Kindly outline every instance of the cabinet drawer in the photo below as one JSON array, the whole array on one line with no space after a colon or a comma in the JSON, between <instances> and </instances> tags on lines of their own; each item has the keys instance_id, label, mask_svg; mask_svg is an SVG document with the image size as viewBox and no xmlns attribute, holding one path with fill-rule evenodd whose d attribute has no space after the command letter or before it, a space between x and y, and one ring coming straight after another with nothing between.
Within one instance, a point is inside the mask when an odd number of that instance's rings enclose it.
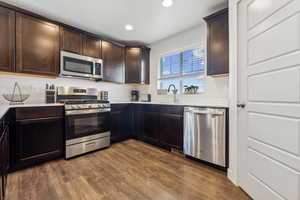
<instances>
[{"instance_id":1,"label":"cabinet drawer","mask_svg":"<svg viewBox=\"0 0 300 200\"><path fill-rule=\"evenodd\" d=\"M16 120L36 119L40 118L59 117L63 117L64 111L64 110L63 106L56 106L52 107L52 106L50 107L32 107L16 108Z\"/></svg>"},{"instance_id":2,"label":"cabinet drawer","mask_svg":"<svg viewBox=\"0 0 300 200\"><path fill-rule=\"evenodd\" d=\"M171 105L160 105L160 113L171 114L179 115L183 115L184 106L183 108L183 106Z\"/></svg>"},{"instance_id":3,"label":"cabinet drawer","mask_svg":"<svg viewBox=\"0 0 300 200\"><path fill-rule=\"evenodd\" d=\"M111 110L112 112L121 111L129 106L129 104L111 104Z\"/></svg>"},{"instance_id":4,"label":"cabinet drawer","mask_svg":"<svg viewBox=\"0 0 300 200\"><path fill-rule=\"evenodd\" d=\"M159 105L151 104L144 104L142 107L143 111L146 112L159 112L160 105L159 107Z\"/></svg>"}]
</instances>

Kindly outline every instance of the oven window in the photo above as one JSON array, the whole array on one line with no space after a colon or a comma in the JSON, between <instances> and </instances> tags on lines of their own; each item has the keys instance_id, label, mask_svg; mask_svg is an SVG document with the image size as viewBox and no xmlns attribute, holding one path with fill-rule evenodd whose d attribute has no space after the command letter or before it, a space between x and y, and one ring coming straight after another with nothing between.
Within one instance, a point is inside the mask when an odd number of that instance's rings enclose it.
<instances>
[{"instance_id":1,"label":"oven window","mask_svg":"<svg viewBox=\"0 0 300 200\"><path fill-rule=\"evenodd\" d=\"M84 118L78 118L74 119L74 133L76 136L84 134L88 132L88 133L92 132L97 133L99 129L99 122L96 116L92 117Z\"/></svg>"},{"instance_id":2,"label":"oven window","mask_svg":"<svg viewBox=\"0 0 300 200\"><path fill-rule=\"evenodd\" d=\"M67 139L73 139L77 138L101 133L106 132L110 130L110 114L108 113L99 113L95 114L87 114L79 115L67 116L66 125L67 129L66 130L66 135Z\"/></svg>"},{"instance_id":3,"label":"oven window","mask_svg":"<svg viewBox=\"0 0 300 200\"><path fill-rule=\"evenodd\" d=\"M73 58L68 57L64 57L64 70L66 71L78 73L91 74L93 74L93 62L81 60Z\"/></svg>"}]
</instances>

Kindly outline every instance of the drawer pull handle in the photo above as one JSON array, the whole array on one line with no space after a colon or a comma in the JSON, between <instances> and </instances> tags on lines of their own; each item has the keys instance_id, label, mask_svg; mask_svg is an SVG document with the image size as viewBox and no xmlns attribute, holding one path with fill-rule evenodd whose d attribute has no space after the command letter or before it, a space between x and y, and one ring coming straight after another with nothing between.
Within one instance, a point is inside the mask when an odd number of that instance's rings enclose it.
<instances>
[{"instance_id":1,"label":"drawer pull handle","mask_svg":"<svg viewBox=\"0 0 300 200\"><path fill-rule=\"evenodd\" d=\"M96 144L96 142L93 142L89 143L84 144L87 146Z\"/></svg>"}]
</instances>

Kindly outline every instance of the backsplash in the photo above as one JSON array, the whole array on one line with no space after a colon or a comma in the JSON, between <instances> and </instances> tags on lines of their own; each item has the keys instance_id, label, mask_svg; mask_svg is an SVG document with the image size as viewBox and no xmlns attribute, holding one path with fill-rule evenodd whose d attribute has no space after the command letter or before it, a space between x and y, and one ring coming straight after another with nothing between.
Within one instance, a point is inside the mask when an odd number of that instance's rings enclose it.
<instances>
[{"instance_id":1,"label":"backsplash","mask_svg":"<svg viewBox=\"0 0 300 200\"><path fill-rule=\"evenodd\" d=\"M0 75L0 86L1 84L0 93L0 104L8 104L8 102L3 98L2 94L7 93L12 93L13 87L15 82L18 82L21 88L23 94L30 94L29 99L24 103L30 104L41 103L45 103L45 90L46 84L53 84L57 87L58 86L70 86L90 88L98 88L99 91L104 90L109 92L110 101L126 101L130 100L130 91L136 87L122 84L117 84L102 82L96 82L87 80L66 78L58 78L54 79L48 78L36 78L19 76L9 75Z\"/></svg>"}]
</instances>

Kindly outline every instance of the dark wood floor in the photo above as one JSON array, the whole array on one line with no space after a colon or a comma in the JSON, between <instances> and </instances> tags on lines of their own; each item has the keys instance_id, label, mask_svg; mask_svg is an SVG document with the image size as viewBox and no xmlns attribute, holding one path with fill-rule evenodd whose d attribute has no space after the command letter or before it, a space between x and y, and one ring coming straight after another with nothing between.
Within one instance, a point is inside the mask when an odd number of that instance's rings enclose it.
<instances>
[{"instance_id":1,"label":"dark wood floor","mask_svg":"<svg viewBox=\"0 0 300 200\"><path fill-rule=\"evenodd\" d=\"M113 200L197 200L248 200L249 198L239 189L229 182L224 173L214 169L143 143L134 140L130 140L122 143L116 144L107 149L93 153L67 161L62 159L17 172L9 175L8 180L8 193L7 200L54 200L58 199L65 200Z\"/></svg>"}]
</instances>

